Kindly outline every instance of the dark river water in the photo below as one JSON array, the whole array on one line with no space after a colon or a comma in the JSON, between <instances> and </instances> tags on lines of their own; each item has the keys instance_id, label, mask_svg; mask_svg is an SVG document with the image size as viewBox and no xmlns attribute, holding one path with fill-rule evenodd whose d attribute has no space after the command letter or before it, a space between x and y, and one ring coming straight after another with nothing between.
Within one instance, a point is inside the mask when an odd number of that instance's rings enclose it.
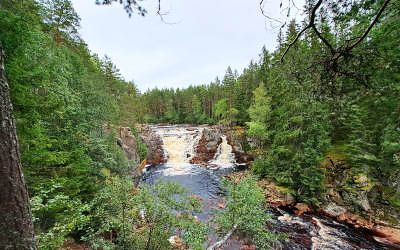
<instances>
[{"instance_id":1,"label":"dark river water","mask_svg":"<svg viewBox=\"0 0 400 250\"><path fill-rule=\"evenodd\" d=\"M212 164L220 167L211 170L197 165L189 164L188 155L193 155L193 151L201 133L201 127L187 127L173 126L155 127L152 128L162 137L164 144L164 150L168 158L167 163L154 166L148 167L143 178L143 182L151 184L158 180L177 182L188 190L189 194L194 194L201 197L203 206L202 212L197 215L201 221L208 221L212 216L214 211L218 208L218 204L223 200L224 192L220 184L221 177L230 173L236 169L230 146L223 141ZM281 241L276 244L275 249L335 249L339 250L356 249L394 249L376 242L368 232L361 230L352 228L342 223L337 222L329 218L316 215L304 215L300 217L296 216L289 211L277 209L272 209L265 212L271 214L272 219L268 224L269 230L286 235L286 239ZM240 249L240 241L232 239L221 249L229 250ZM210 235L211 242L216 240L216 235Z\"/></svg>"}]
</instances>

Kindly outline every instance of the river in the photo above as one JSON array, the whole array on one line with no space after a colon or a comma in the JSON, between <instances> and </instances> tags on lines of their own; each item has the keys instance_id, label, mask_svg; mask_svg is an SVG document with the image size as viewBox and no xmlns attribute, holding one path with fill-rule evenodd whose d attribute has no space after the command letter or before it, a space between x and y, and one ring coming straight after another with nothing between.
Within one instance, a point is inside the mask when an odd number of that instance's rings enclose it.
<instances>
[{"instance_id":1,"label":"river","mask_svg":"<svg viewBox=\"0 0 400 250\"><path fill-rule=\"evenodd\" d=\"M166 163L147 168L143 178L144 183L152 183L157 180L174 181L186 188L190 193L201 197L203 207L202 212L197 215L200 220L207 221L212 217L213 213L221 202L224 194L220 184L220 177L236 170L236 166L234 156L225 136L221 138L222 142L218 147L216 155L209 163L210 168L189 163L191 159L195 154L195 148L201 137L203 127L185 126L181 125L161 126L150 126L162 139L164 152L168 159ZM287 239L278 243L275 249L334 249L341 250L364 249L391 249L375 241L366 231L355 229L326 217L318 215L308 214L301 216L296 216L289 211L277 209L270 209L267 213L272 214L272 219L269 223L269 230L287 234ZM231 240L221 249L228 250L240 249L240 242L236 240ZM215 236L211 236L209 241L215 241Z\"/></svg>"}]
</instances>

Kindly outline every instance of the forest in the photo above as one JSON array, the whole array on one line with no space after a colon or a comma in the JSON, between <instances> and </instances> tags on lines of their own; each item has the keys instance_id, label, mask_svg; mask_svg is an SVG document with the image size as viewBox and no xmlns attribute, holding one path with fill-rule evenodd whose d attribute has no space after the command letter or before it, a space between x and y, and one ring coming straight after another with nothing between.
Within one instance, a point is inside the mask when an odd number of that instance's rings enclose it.
<instances>
[{"instance_id":1,"label":"forest","mask_svg":"<svg viewBox=\"0 0 400 250\"><path fill-rule=\"evenodd\" d=\"M192 197L176 200L172 198L185 193L185 189L174 183L158 183L153 186L136 187L128 174L145 158L149 150L143 141L138 140L138 160L128 160L115 141L119 127L130 127L137 138L136 124L198 124L219 125L225 128L244 129L247 140L242 148L255 158L248 169L252 176L242 181L225 184L230 202L225 212L215 217L222 231L227 233L234 223L260 249L274 248L273 242L280 237L263 229L266 218L259 205L265 201L257 182L264 179L274 182L300 202L316 207L327 201L334 192L340 194L344 203L360 216L368 216L372 210L375 217L398 226L400 207L400 0L346 0L306 1L304 8L305 18L303 22L292 20L278 33L276 50L260 49L259 60L251 61L241 73L228 66L224 77L202 85L192 85L186 88L154 88L141 93L135 83L126 81L110 58L92 53L79 34L80 18L69 0L0 0L0 39L2 84L7 80L18 139L23 177L29 198L25 233L9 232L11 221L5 215L19 216L6 200L11 194L0 194L0 212L3 216L0 226L0 249L61 249L69 240L97 249L171 249L167 240L175 230L184 232L182 239L190 249L202 249L209 227L190 215L199 209L198 201ZM4 191L8 179L6 170L0 170L0 186ZM129 13L147 13L134 0ZM3 111L6 98L1 94L2 122L6 124ZM5 141L6 130L3 124L0 139ZM229 223L233 213L239 222ZM251 226L244 225L246 220L255 220ZM5 153L0 159L3 168L6 157ZM182 210L179 219L173 210ZM146 218L142 219L141 211L146 211ZM237 207L244 207L242 213L237 212Z\"/></svg>"}]
</instances>

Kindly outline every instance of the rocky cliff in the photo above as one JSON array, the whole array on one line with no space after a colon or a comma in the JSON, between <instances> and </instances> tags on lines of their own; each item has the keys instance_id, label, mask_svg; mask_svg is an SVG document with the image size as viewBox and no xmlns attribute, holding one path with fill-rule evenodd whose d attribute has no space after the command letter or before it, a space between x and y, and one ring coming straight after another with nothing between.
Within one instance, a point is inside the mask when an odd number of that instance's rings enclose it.
<instances>
[{"instance_id":1,"label":"rocky cliff","mask_svg":"<svg viewBox=\"0 0 400 250\"><path fill-rule=\"evenodd\" d=\"M142 140L146 145L148 149L148 152L146 157L147 163L147 164L154 165L167 162L166 161L166 159L163 148L163 142L160 136L152 130L150 126L145 124L139 124L135 127L138 131L139 135Z\"/></svg>"},{"instance_id":2,"label":"rocky cliff","mask_svg":"<svg viewBox=\"0 0 400 250\"><path fill-rule=\"evenodd\" d=\"M211 127L206 127L202 130L202 134L200 139L195 149L195 155L190 161L190 163L195 164L206 165L209 161L213 159L217 151L219 144L221 144L222 140L222 136L223 134L221 128L218 126L213 126Z\"/></svg>"}]
</instances>

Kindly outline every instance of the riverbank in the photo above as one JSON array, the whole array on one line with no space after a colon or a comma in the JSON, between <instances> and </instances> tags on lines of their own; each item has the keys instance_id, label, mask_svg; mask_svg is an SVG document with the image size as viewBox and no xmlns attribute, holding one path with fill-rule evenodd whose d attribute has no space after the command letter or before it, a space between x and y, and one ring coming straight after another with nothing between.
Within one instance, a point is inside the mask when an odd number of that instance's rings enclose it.
<instances>
[{"instance_id":1,"label":"riverbank","mask_svg":"<svg viewBox=\"0 0 400 250\"><path fill-rule=\"evenodd\" d=\"M367 249L398 249L397 241L398 233L397 229L390 226L367 220L339 206L330 203L326 206L312 206L302 203L298 203L288 190L264 179L258 182L265 192L267 206L271 208L271 213L275 215L271 230L290 234L287 241L280 242L284 249L295 249L296 245L309 250L313 245L328 246L332 245L333 249L359 249L363 247ZM221 189L213 184L220 182L215 176L215 170L220 169L212 164L218 154L219 149L226 137L226 141L230 146L230 154L238 145L231 145L234 138L230 135L226 136L221 128L216 126L171 126L165 125L152 127L153 133L159 137L155 140L163 141L163 160L159 163L167 163L148 168L147 179L167 178L184 184L195 192L209 192L209 188L217 190L219 194ZM221 197L213 204L209 204L209 209L204 218L210 217L212 209L221 208ZM339 246L326 237L327 230L331 238L338 237L343 241ZM199 174L199 169L203 169L199 183L193 177ZM184 172L191 178L182 177ZM244 175L243 171L233 175ZM159 147L156 147L156 152L160 152ZM237 154L233 154L236 162ZM299 241L299 238L308 239ZM177 170L182 172L177 174ZM339 248L344 246L348 248Z\"/></svg>"}]
</instances>

